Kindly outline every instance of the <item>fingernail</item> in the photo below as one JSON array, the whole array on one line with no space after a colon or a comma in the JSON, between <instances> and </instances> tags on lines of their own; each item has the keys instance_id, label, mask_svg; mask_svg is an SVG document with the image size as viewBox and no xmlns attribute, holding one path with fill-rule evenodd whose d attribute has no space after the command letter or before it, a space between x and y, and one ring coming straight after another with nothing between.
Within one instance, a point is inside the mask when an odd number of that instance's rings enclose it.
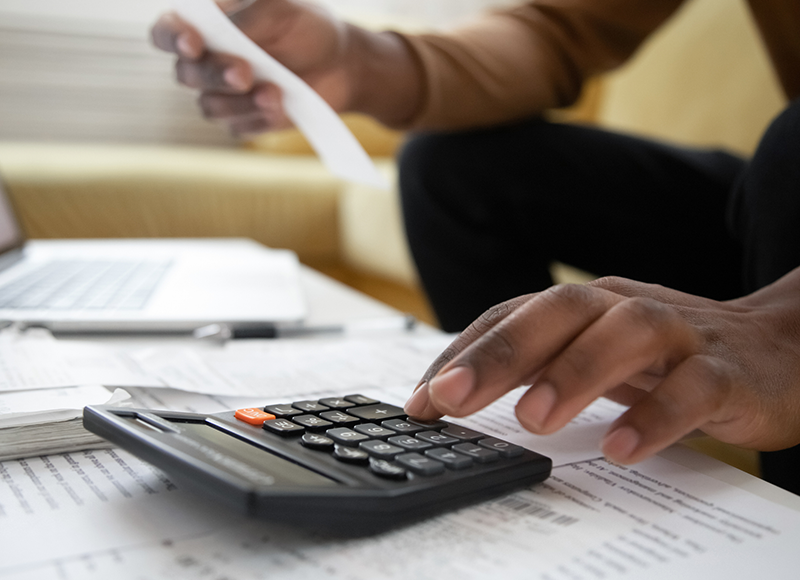
<instances>
[{"instance_id":1,"label":"fingernail","mask_svg":"<svg viewBox=\"0 0 800 580\"><path fill-rule=\"evenodd\" d=\"M533 386L522 398L517 406L517 413L528 429L535 431L539 431L543 429L555 405L557 398L557 393L555 388L551 382L543 381Z\"/></svg>"},{"instance_id":2,"label":"fingernail","mask_svg":"<svg viewBox=\"0 0 800 580\"><path fill-rule=\"evenodd\" d=\"M180 55L192 58L198 56L196 49L192 43L187 35L182 35L177 38L176 43L176 47Z\"/></svg>"},{"instance_id":3,"label":"fingernail","mask_svg":"<svg viewBox=\"0 0 800 580\"><path fill-rule=\"evenodd\" d=\"M238 67L228 67L223 73L224 81L232 88L239 90L246 90L248 87L247 81L242 72Z\"/></svg>"},{"instance_id":4,"label":"fingernail","mask_svg":"<svg viewBox=\"0 0 800 580\"><path fill-rule=\"evenodd\" d=\"M422 415L422 414L427 407L429 402L428 387L427 381L422 381L421 383L405 404L404 409L407 414L413 417Z\"/></svg>"},{"instance_id":5,"label":"fingernail","mask_svg":"<svg viewBox=\"0 0 800 580\"><path fill-rule=\"evenodd\" d=\"M469 367L457 366L431 379L428 384L429 393L435 399L435 403L438 408L451 414L457 412L474 388L475 379L474 372Z\"/></svg>"},{"instance_id":6,"label":"fingernail","mask_svg":"<svg viewBox=\"0 0 800 580\"><path fill-rule=\"evenodd\" d=\"M629 426L622 426L611 432L606 435L602 443L602 449L605 456L612 461L620 463L625 463L635 451L640 443L641 437L637 430Z\"/></svg>"}]
</instances>

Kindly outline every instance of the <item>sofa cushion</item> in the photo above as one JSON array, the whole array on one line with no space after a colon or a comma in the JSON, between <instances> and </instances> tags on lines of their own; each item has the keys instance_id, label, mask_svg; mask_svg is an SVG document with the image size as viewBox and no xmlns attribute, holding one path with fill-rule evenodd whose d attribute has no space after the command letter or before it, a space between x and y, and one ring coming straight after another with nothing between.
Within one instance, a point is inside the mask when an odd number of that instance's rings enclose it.
<instances>
[{"instance_id":1,"label":"sofa cushion","mask_svg":"<svg viewBox=\"0 0 800 580\"><path fill-rule=\"evenodd\" d=\"M745 3L731 0L692 0L641 48L639 53L628 65L604 79L602 100L599 110L598 123L609 127L700 146L722 146L746 154L752 151L767 124L785 105L784 97Z\"/></svg>"},{"instance_id":2,"label":"sofa cushion","mask_svg":"<svg viewBox=\"0 0 800 580\"><path fill-rule=\"evenodd\" d=\"M341 182L330 175L316 158L309 156L289 156L267 155L231 149L117 145L60 144L0 142L0 170L20 214L23 226L30 237L46 238L246 236L270 246L290 248L310 262L338 259L339 236L337 216Z\"/></svg>"}]
</instances>

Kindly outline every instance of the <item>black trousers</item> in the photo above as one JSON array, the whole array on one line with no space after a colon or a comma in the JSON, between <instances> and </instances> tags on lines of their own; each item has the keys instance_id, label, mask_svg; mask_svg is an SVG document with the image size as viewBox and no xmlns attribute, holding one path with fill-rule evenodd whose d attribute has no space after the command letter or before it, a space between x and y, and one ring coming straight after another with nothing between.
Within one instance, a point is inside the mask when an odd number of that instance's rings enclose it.
<instances>
[{"instance_id":1,"label":"black trousers","mask_svg":"<svg viewBox=\"0 0 800 580\"><path fill-rule=\"evenodd\" d=\"M689 149L581 126L554 124L535 119L512 125L467 132L416 135L406 145L400 159L400 181L405 224L411 250L425 288L443 330L460 331L491 306L515 296L544 289L552 283L548 268L555 259L598 275L617 275L720 300L741 296L775 280L800 265L800 99L789 105L771 124L753 157L747 160L720 150ZM800 447L762 455L762 474L770 481L800 494Z\"/></svg>"}]
</instances>

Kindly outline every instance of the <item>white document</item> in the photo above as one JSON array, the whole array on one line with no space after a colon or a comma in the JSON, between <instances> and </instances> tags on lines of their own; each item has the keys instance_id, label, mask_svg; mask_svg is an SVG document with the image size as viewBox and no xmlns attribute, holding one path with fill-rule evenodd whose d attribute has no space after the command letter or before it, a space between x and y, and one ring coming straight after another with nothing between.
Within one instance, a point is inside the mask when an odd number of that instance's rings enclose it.
<instances>
[{"instance_id":1,"label":"white document","mask_svg":"<svg viewBox=\"0 0 800 580\"><path fill-rule=\"evenodd\" d=\"M57 341L48 334L4 332L0 334L0 392L72 386L84 384L100 384L108 386L165 386L159 379L142 373L131 361L108 346L97 343L78 341Z\"/></svg>"},{"instance_id":2,"label":"white document","mask_svg":"<svg viewBox=\"0 0 800 580\"><path fill-rule=\"evenodd\" d=\"M112 449L0 462L0 578L11 571L23 571L89 553L102 553L112 550L188 537L217 530L228 522L229 515L219 506L209 504L181 491L163 474L127 453Z\"/></svg>"},{"instance_id":3,"label":"white document","mask_svg":"<svg viewBox=\"0 0 800 580\"><path fill-rule=\"evenodd\" d=\"M229 341L224 344L201 341L182 341L178 347L167 343L148 348L123 347L116 343L53 339L49 333L0 333L0 392L50 388L89 384L124 387L169 387L210 395L241 397L290 397L300 394L358 389L362 387L402 387L409 394L430 364L452 340L452 336L437 333L385 332L376 331L351 337Z\"/></svg>"},{"instance_id":4,"label":"white document","mask_svg":"<svg viewBox=\"0 0 800 580\"><path fill-rule=\"evenodd\" d=\"M364 539L327 538L235 516L177 488L171 480L123 452L97 451L0 464L0 577L17 580L57 578L82 580L124 578L177 580L203 578L265 579L269 578L362 580L418 578L584 580L619 577L647 580L765 577L774 580L795 579L800 561L800 512L774 504L743 490L658 456L634 467L618 467L599 460L557 468L545 483L481 504L439 516L416 525ZM716 461L706 458L709 472L719 470Z\"/></svg>"},{"instance_id":5,"label":"white document","mask_svg":"<svg viewBox=\"0 0 800 580\"><path fill-rule=\"evenodd\" d=\"M283 94L283 107L291 121L301 130L326 166L332 173L345 179L387 189L388 185L360 144L329 105L302 80L255 44L230 21L212 0L173 0L173 8L180 16L198 30L209 48L215 51L237 56L249 62L256 79L273 83L279 87Z\"/></svg>"},{"instance_id":6,"label":"white document","mask_svg":"<svg viewBox=\"0 0 800 580\"><path fill-rule=\"evenodd\" d=\"M408 396L431 363L452 341L452 337L444 334L393 333L333 338L230 341L223 346L156 347L132 352L131 357L145 375L158 378L163 385L200 393L231 396L253 396L290 398L296 395L333 391L337 392L358 390L366 387L403 388Z\"/></svg>"}]
</instances>

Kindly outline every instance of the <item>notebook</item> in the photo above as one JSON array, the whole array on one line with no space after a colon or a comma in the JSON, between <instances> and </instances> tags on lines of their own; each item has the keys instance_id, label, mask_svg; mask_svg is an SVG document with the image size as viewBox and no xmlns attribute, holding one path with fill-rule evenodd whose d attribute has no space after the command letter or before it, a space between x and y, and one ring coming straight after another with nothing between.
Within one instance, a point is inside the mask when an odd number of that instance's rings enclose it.
<instances>
[{"instance_id":1,"label":"notebook","mask_svg":"<svg viewBox=\"0 0 800 580\"><path fill-rule=\"evenodd\" d=\"M12 204L0 179L0 321L40 326L63 332L181 332L212 324L225 324L232 328L269 324L294 326L306 316L306 307L300 283L300 264L292 251L269 249L251 240L234 238L184 239L144 239L26 240Z\"/></svg>"}]
</instances>

